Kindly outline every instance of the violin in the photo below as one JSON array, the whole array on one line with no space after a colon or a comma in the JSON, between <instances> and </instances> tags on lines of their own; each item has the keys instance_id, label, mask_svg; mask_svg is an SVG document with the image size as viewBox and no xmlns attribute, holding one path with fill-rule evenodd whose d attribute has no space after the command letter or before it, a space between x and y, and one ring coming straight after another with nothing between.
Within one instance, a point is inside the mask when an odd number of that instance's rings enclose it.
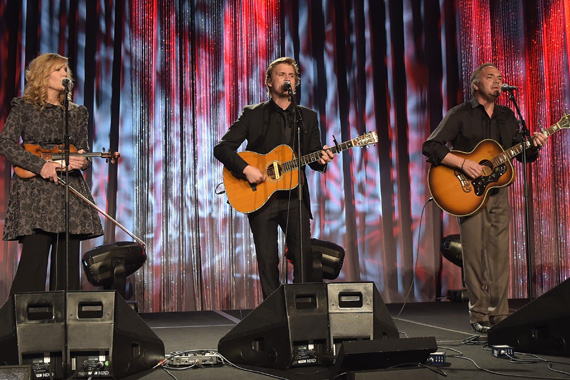
<instances>
[{"instance_id":1,"label":"violin","mask_svg":"<svg viewBox=\"0 0 570 380\"><path fill-rule=\"evenodd\" d=\"M65 159L64 148L63 144L56 146L51 149L45 149L38 145L34 144L22 144L22 147L27 151L47 161L60 161ZM145 242L140 239L90 200L71 186L69 186L69 190L78 197L100 213L120 228L140 244L144 250L146 246ZM111 163L115 163L120 156L120 152L104 152L97 152L77 153L76 147L70 144L70 156L99 157L111 160ZM20 177L24 179L32 178L37 175L18 166L14 166L14 172ZM66 184L60 177L58 183L59 184L66 187Z\"/></svg>"},{"instance_id":2,"label":"violin","mask_svg":"<svg viewBox=\"0 0 570 380\"><path fill-rule=\"evenodd\" d=\"M50 149L45 149L38 145L34 144L22 144L22 147L27 151L47 161L59 161L64 160L65 156L64 151L64 144L58 145ZM120 152L105 152L104 148L102 152L95 152L77 153L77 148L71 144L70 147L70 156L80 156L88 158L93 157L101 157L111 161L111 163L115 163L120 156ZM33 178L36 174L18 166L14 166L14 171L20 178L27 179Z\"/></svg>"}]
</instances>

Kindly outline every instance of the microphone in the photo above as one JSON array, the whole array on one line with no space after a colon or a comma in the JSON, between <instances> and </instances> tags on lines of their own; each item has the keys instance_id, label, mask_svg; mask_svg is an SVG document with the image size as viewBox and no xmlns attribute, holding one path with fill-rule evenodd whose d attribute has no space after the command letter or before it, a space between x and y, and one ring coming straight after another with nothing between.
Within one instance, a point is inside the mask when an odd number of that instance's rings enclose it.
<instances>
[{"instance_id":1,"label":"microphone","mask_svg":"<svg viewBox=\"0 0 570 380\"><path fill-rule=\"evenodd\" d=\"M283 91L285 91L292 92L292 88L291 83L289 80L285 80L283 83L282 87Z\"/></svg>"},{"instance_id":2,"label":"microphone","mask_svg":"<svg viewBox=\"0 0 570 380\"><path fill-rule=\"evenodd\" d=\"M71 80L69 78L66 78L62 79L61 83L65 89L65 90L69 91L73 88L73 84Z\"/></svg>"},{"instance_id":3,"label":"microphone","mask_svg":"<svg viewBox=\"0 0 570 380\"><path fill-rule=\"evenodd\" d=\"M502 92L512 91L517 89L517 87L515 86L511 86L507 84L502 84L501 89Z\"/></svg>"}]
</instances>

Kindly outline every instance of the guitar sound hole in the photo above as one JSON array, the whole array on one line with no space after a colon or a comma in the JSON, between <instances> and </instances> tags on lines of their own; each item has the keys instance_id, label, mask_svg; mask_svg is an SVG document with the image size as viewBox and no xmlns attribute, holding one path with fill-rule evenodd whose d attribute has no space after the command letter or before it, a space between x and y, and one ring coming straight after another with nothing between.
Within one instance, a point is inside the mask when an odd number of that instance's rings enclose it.
<instances>
[{"instance_id":1,"label":"guitar sound hole","mask_svg":"<svg viewBox=\"0 0 570 380\"><path fill-rule=\"evenodd\" d=\"M507 170L506 164L502 164L494 168L493 168L491 163L486 160L480 163L484 168L484 175L476 178L472 182L475 189L475 193L478 197L484 195L487 188L489 186L493 183L498 182L503 174L505 174Z\"/></svg>"},{"instance_id":2,"label":"guitar sound hole","mask_svg":"<svg viewBox=\"0 0 570 380\"><path fill-rule=\"evenodd\" d=\"M493 172L493 167L492 163L488 160L484 160L479 163L480 165L484 166L483 173L483 175L488 176L492 174Z\"/></svg>"},{"instance_id":3,"label":"guitar sound hole","mask_svg":"<svg viewBox=\"0 0 570 380\"><path fill-rule=\"evenodd\" d=\"M282 175L282 171L283 173L282 167L279 163L275 162L273 162L268 166L266 171L267 175L268 178L274 180L279 179Z\"/></svg>"}]
</instances>

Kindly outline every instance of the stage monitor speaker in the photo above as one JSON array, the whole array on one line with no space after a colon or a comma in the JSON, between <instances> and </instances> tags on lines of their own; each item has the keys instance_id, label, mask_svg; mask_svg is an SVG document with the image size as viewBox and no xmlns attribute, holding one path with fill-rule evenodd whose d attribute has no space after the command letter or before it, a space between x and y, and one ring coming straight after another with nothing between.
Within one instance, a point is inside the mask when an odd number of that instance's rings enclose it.
<instances>
[{"instance_id":1,"label":"stage monitor speaker","mask_svg":"<svg viewBox=\"0 0 570 380\"><path fill-rule=\"evenodd\" d=\"M285 369L290 367L319 364L320 357L328 354L328 325L326 291L325 283L312 283L310 284L300 284L282 285L249 314L219 341L218 351L231 362L256 366Z\"/></svg>"},{"instance_id":2,"label":"stage monitor speaker","mask_svg":"<svg viewBox=\"0 0 570 380\"><path fill-rule=\"evenodd\" d=\"M139 315L115 291L87 292L59 292L18 293L12 296L0 310L0 362L11 365L30 365L38 378L68 379L71 375L74 379L104 377L121 378L151 368L164 358L164 344L145 323Z\"/></svg>"},{"instance_id":3,"label":"stage monitor speaker","mask_svg":"<svg viewBox=\"0 0 570 380\"><path fill-rule=\"evenodd\" d=\"M0 365L7 365L9 364L16 365L19 363L18 347L13 299L11 296L8 301L0 309Z\"/></svg>"},{"instance_id":4,"label":"stage monitor speaker","mask_svg":"<svg viewBox=\"0 0 570 380\"><path fill-rule=\"evenodd\" d=\"M399 338L399 333L373 282L352 283L327 283L328 311L329 315L330 335L329 339L332 344L333 355L336 355L338 345L344 341L351 340L365 340L395 338Z\"/></svg>"},{"instance_id":5,"label":"stage monitor speaker","mask_svg":"<svg viewBox=\"0 0 570 380\"><path fill-rule=\"evenodd\" d=\"M2 363L13 365L31 365L37 377L54 378L60 379L64 377L64 371L63 367L65 344L65 316L64 312L65 294L62 290L58 292L20 293L14 295L6 302L0 311L0 356Z\"/></svg>"},{"instance_id":6,"label":"stage monitor speaker","mask_svg":"<svg viewBox=\"0 0 570 380\"><path fill-rule=\"evenodd\" d=\"M0 366L0 380L34 380L38 379L35 374L31 366L27 365L27 366Z\"/></svg>"},{"instance_id":7,"label":"stage monitor speaker","mask_svg":"<svg viewBox=\"0 0 570 380\"><path fill-rule=\"evenodd\" d=\"M109 375L115 378L120 378L152 368L156 364L164 358L164 344L118 293L114 291L101 291L97 292L67 292L67 332L68 336L67 355L70 365L70 372L78 378L89 377L89 373L96 371L101 375Z\"/></svg>"},{"instance_id":8,"label":"stage monitor speaker","mask_svg":"<svg viewBox=\"0 0 570 380\"><path fill-rule=\"evenodd\" d=\"M516 351L570 357L570 307L570 278L524 306L501 322L491 328L488 334L488 345L511 345Z\"/></svg>"},{"instance_id":9,"label":"stage monitor speaker","mask_svg":"<svg viewBox=\"0 0 570 380\"><path fill-rule=\"evenodd\" d=\"M320 273L320 278L313 280L316 282L320 282L324 279L332 280L336 279L339 275L343 265L345 254L344 248L334 243L313 238L311 238L311 249L314 256L319 260L321 272Z\"/></svg>"},{"instance_id":10,"label":"stage monitor speaker","mask_svg":"<svg viewBox=\"0 0 570 380\"><path fill-rule=\"evenodd\" d=\"M393 367L402 364L427 364L430 353L437 351L437 345L435 337L418 337L414 338L388 339L353 341L347 341L343 342L338 353L333 367L330 373L330 380L338 379L340 374L358 371L370 370ZM385 378L377 374L378 378Z\"/></svg>"},{"instance_id":11,"label":"stage monitor speaker","mask_svg":"<svg viewBox=\"0 0 570 380\"><path fill-rule=\"evenodd\" d=\"M373 283L310 283L302 284L282 285L219 341L218 351L232 362L249 365L282 369L293 367L311 365L329 365L334 357L332 338L337 342L347 339L398 338L398 332Z\"/></svg>"}]
</instances>

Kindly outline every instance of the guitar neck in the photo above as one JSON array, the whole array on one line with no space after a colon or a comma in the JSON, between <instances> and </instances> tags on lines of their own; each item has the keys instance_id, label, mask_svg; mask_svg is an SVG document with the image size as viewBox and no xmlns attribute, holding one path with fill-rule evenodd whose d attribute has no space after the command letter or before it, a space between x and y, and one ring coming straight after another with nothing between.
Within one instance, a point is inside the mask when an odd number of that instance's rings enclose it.
<instances>
[{"instance_id":1,"label":"guitar neck","mask_svg":"<svg viewBox=\"0 0 570 380\"><path fill-rule=\"evenodd\" d=\"M492 161L494 165L499 165L505 162L514 158L523 151L523 144L527 150L529 148L532 146L532 139L529 139L514 146L506 150L502 153L496 156ZM543 134L548 137L564 128L560 126L561 120L543 131Z\"/></svg>"},{"instance_id":2,"label":"guitar neck","mask_svg":"<svg viewBox=\"0 0 570 380\"><path fill-rule=\"evenodd\" d=\"M300 157L301 167L307 165L317 161L321 158L321 151L317 151ZM354 140L350 140L329 148L329 149L334 155L348 149L354 147ZM294 170L298 168L299 161L297 159L293 159L284 163L283 166L284 171L289 171Z\"/></svg>"}]
</instances>

